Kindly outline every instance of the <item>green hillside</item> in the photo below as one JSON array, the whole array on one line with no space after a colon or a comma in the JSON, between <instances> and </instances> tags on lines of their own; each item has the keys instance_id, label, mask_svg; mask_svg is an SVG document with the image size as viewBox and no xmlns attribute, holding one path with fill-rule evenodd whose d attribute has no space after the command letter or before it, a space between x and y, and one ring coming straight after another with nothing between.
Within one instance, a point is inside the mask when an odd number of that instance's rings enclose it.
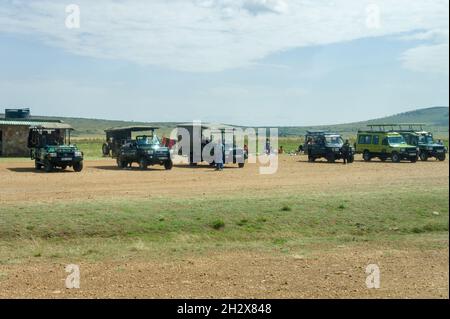
<instances>
[{"instance_id":1,"label":"green hillside","mask_svg":"<svg viewBox=\"0 0 450 319\"><path fill-rule=\"evenodd\" d=\"M424 123L426 129L434 133L439 136L448 137L449 127L449 107L430 107L407 112L401 113L386 117L359 122L333 125L308 127L279 127L280 136L285 137L292 137L304 135L305 131L311 129L322 129L335 131L347 135L355 135L359 128L364 128L367 124L380 123L392 124L401 123Z\"/></svg>"},{"instance_id":2,"label":"green hillside","mask_svg":"<svg viewBox=\"0 0 450 319\"><path fill-rule=\"evenodd\" d=\"M309 127L305 126L295 127L279 127L279 133L281 137L296 137L304 135L307 129L325 129L339 132L345 135L354 136L358 129L362 128L369 123L405 123L418 122L427 124L427 129L440 136L448 137L449 123L449 107L431 107L398 114L382 118L353 123ZM168 136L173 128L176 127L177 122L155 123L150 123L127 121L112 120L77 118L34 116L37 118L54 119L61 119L73 126L76 130L73 136L87 138L96 138L104 136L104 130L108 128L135 125L142 125L148 124L162 128L158 134Z\"/></svg>"}]
</instances>

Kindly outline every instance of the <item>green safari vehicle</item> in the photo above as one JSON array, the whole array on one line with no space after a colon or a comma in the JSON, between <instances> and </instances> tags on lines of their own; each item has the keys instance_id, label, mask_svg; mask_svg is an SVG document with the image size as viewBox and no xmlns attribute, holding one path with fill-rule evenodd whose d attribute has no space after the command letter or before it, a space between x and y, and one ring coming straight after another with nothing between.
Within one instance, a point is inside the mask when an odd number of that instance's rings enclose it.
<instances>
[{"instance_id":1,"label":"green safari vehicle","mask_svg":"<svg viewBox=\"0 0 450 319\"><path fill-rule=\"evenodd\" d=\"M434 141L433 134L424 130L423 128L424 124L410 123L412 124L399 124L397 130L405 139L407 143L411 145L415 145L419 150L419 157L421 161L427 161L431 157L433 157L440 161L445 161L446 157L447 149L443 144L438 143Z\"/></svg>"},{"instance_id":2,"label":"green safari vehicle","mask_svg":"<svg viewBox=\"0 0 450 319\"><path fill-rule=\"evenodd\" d=\"M68 167L72 167L75 172L81 172L83 168L83 153L78 149L76 145L71 144L70 139L70 133L73 129L69 124L63 123L50 123L44 126L39 125L29 128L28 145L30 152L31 159L35 161L35 168L38 170L44 168L45 172L51 172L54 168L58 167L64 170Z\"/></svg>"},{"instance_id":3,"label":"green safari vehicle","mask_svg":"<svg viewBox=\"0 0 450 319\"><path fill-rule=\"evenodd\" d=\"M401 134L392 130L386 130L387 127L392 127L392 125L386 124L378 124L376 125L369 125L369 130L362 130L358 131L357 139L355 144L357 153L362 154L364 161L370 161L374 158L378 158L382 161L389 159L396 163L400 162L402 160L407 160L414 163L418 158L418 148L413 145L409 145ZM374 129L378 126L378 130Z\"/></svg>"}]
</instances>

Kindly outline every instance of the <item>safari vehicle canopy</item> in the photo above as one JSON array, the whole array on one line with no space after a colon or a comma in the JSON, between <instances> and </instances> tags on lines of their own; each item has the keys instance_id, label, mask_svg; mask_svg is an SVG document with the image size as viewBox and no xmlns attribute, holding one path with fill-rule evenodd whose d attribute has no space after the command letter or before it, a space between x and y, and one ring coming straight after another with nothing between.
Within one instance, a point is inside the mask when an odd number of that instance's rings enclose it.
<instances>
[{"instance_id":1,"label":"safari vehicle canopy","mask_svg":"<svg viewBox=\"0 0 450 319\"><path fill-rule=\"evenodd\" d=\"M115 159L119 153L121 147L128 142L131 141L133 132L145 132L149 133L146 136L150 139L154 139L154 131L158 129L158 127L144 126L131 126L127 127L113 128L105 130L106 136L106 140L102 147L102 152L104 156L111 156Z\"/></svg>"},{"instance_id":2,"label":"safari vehicle canopy","mask_svg":"<svg viewBox=\"0 0 450 319\"><path fill-rule=\"evenodd\" d=\"M70 133L73 129L71 126L65 123L49 123L44 125L37 125L30 128L28 140L28 146L31 150L30 155L32 160L35 160L35 168L38 169L44 168L46 172L52 171L56 166L66 170L67 167L73 167L76 172L80 172L83 167L83 153L78 149L76 145L72 145L70 141Z\"/></svg>"}]
</instances>

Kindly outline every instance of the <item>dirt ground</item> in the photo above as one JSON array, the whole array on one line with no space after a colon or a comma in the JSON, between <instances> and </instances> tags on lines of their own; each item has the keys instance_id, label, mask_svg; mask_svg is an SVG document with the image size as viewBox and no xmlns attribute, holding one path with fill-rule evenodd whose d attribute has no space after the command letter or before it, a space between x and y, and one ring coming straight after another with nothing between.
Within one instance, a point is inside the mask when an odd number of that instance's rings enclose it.
<instances>
[{"instance_id":1,"label":"dirt ground","mask_svg":"<svg viewBox=\"0 0 450 319\"><path fill-rule=\"evenodd\" d=\"M190 167L179 163L169 172L158 166L143 172L136 167L125 170L119 170L112 159L96 161L85 161L85 169L79 174L70 169L58 172L48 173L35 170L32 162L0 162L0 204L9 204L31 202L52 202L64 200L91 200L123 197L138 198L161 197L188 197L242 194L247 193L251 196L270 193L297 191L303 192L356 191L370 187L407 187L411 185L417 186L421 180L433 181L434 185L448 185L449 169L448 159L444 162L431 161L412 164L407 162L396 164L388 162L384 163L377 161L366 163L359 160L350 165L336 164L329 164L325 162L307 163L305 156L281 156L276 174L270 175L259 175L259 164L249 164L241 170L235 165L229 165L223 172L217 172L207 166Z\"/></svg>"},{"instance_id":2,"label":"dirt ground","mask_svg":"<svg viewBox=\"0 0 450 319\"><path fill-rule=\"evenodd\" d=\"M187 259L169 262L148 261L144 262L134 261L93 263L80 265L80 289L65 289L66 272L64 264L49 264L43 263L18 266L1 266L1 272L6 278L0 281L0 297L7 298L81 298L269 298L440 298L448 298L448 252L431 251L423 252L386 251L361 248L357 249L341 248L334 252L306 257L300 255L286 256L272 256L260 254L247 254L240 252L225 254L214 254L207 257ZM380 289L368 289L366 285L366 267L370 264L378 264L380 271Z\"/></svg>"},{"instance_id":3,"label":"dirt ground","mask_svg":"<svg viewBox=\"0 0 450 319\"><path fill-rule=\"evenodd\" d=\"M280 298L367 298L416 298L448 298L448 270L449 260L448 249L423 250L419 249L409 250L366 246L362 244L356 247L341 246L326 252L317 251L310 255L276 255L265 253L239 251L214 253L210 255L176 260L134 260L94 262L81 264L81 289L66 289L64 283L67 275L63 264L48 262L27 262L20 264L0 265L0 297L7 298L35 297L56 298L102 297L151 298L189 297ZM375 187L410 187L425 179L432 180L434 185L448 186L449 163L436 161L398 164L377 162L365 163L358 160L350 165L319 163L308 163L304 157L281 156L277 175L258 175L258 165L251 164L242 169L232 167L217 173L207 166L191 167L176 165L171 172L156 168L143 172L135 168L128 170L117 170L114 160L86 161L84 171L78 174L70 170L48 174L34 171L33 162L0 162L0 204L5 206L36 202L81 201L122 197L137 198L178 196L187 198L199 196L232 195L248 190L249 196L281 192L320 192L368 189ZM381 272L381 288L367 289L365 271L368 264L378 264Z\"/></svg>"}]
</instances>

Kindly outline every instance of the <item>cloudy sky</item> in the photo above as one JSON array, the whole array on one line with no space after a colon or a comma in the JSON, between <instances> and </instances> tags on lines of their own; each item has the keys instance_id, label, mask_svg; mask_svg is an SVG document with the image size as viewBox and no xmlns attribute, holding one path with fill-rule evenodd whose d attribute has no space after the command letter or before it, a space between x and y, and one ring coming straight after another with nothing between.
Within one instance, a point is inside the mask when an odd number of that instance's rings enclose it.
<instances>
[{"instance_id":1,"label":"cloudy sky","mask_svg":"<svg viewBox=\"0 0 450 319\"><path fill-rule=\"evenodd\" d=\"M177 121L202 120L251 125L299 125L341 123L382 116L428 106L449 106L449 46L449 0L145 0L86 0L56 1L0 0L0 107L30 107L33 114L150 121ZM79 8L79 29L76 8Z\"/></svg>"}]
</instances>

